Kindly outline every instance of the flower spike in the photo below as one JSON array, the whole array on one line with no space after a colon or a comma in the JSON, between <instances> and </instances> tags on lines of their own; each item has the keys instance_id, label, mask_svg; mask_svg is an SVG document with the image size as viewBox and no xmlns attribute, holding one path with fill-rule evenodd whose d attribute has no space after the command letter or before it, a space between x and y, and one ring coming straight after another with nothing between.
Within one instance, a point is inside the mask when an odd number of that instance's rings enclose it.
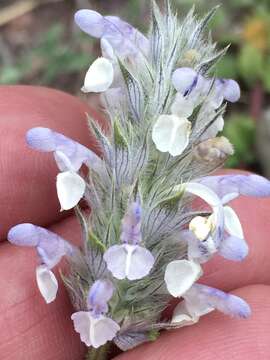
<instances>
[{"instance_id":1,"label":"flower spike","mask_svg":"<svg viewBox=\"0 0 270 360\"><path fill-rule=\"evenodd\" d=\"M90 348L86 358L98 358L113 343L125 351L158 337L160 331L194 324L204 315L216 310L237 318L247 318L252 311L243 299L199 283L203 272L203 264L218 254L231 261L243 261L250 252L240 219L229 202L241 195L247 196L270 197L270 181L258 175L230 175L208 176L222 165L233 152L233 145L225 137L217 135L224 127L226 103L238 101L241 95L240 88L234 79L213 78L215 64L226 51L216 52L217 47L205 31L207 24L214 14L215 8L201 20L191 11L184 20L178 20L167 0L163 13L153 0L150 32L145 36L132 26L116 16L104 16L93 10L79 10L75 15L75 21L82 31L100 40L101 56L91 64L84 79L83 92L97 92L108 124L106 133L90 120L90 127L94 132L103 157L99 157L86 147L60 133L41 127L30 129L26 136L27 144L35 150L52 153L59 169L55 186L62 211L74 208L81 228L81 244L77 249L57 235L33 224L20 224L9 230L8 239L13 244L35 248L40 260L36 270L36 281L41 294L48 304L56 298L58 282L53 270L65 255L69 266L62 277L75 309L71 319L82 342ZM164 309L172 297L181 298L171 318L161 322ZM83 197L88 209L83 212L77 204ZM81 172L82 166L90 171Z\"/></svg>"}]
</instances>

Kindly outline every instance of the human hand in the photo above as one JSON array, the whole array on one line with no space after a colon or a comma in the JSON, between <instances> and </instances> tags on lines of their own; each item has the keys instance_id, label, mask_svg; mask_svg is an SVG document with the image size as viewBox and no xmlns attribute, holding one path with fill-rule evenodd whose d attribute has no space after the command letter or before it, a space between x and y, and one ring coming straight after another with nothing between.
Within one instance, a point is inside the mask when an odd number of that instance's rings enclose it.
<instances>
[{"instance_id":1,"label":"human hand","mask_svg":"<svg viewBox=\"0 0 270 360\"><path fill-rule=\"evenodd\" d=\"M73 328L70 317L72 310L67 293L62 285L55 302L47 306L35 285L35 274L36 258L33 250L13 246L5 241L6 233L10 227L22 222L29 222L48 227L68 240L79 242L80 234L79 224L71 212L60 213L55 187L56 166L50 154L34 152L25 145L25 132L30 128L36 126L50 127L93 149L94 139L89 137L85 116L86 110L98 118L94 111L71 96L50 89L18 86L20 87L0 87L0 119L1 123L0 144L0 185L0 236L2 240L0 251L1 320L0 325L0 359L7 360L82 360L85 350ZM169 332L164 332L156 342L147 344L127 353L120 355L119 360L147 359L164 360L170 359L223 360L228 359L239 360L270 359L270 303L267 299L270 295L270 251L268 236L270 229L268 217L270 213L270 199L242 198L232 202L241 220L250 248L250 254L243 263L231 263L218 256L204 266L205 276L201 279L202 283L228 291L232 291L249 302L252 309L252 316L247 320L239 320L231 319L215 312L202 318L198 324Z\"/></svg>"}]
</instances>

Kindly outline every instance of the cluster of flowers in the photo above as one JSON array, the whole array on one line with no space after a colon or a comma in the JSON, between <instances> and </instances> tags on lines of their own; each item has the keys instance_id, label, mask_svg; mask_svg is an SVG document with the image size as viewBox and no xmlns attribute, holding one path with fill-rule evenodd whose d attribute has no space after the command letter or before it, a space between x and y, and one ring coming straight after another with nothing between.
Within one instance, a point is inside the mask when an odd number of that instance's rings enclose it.
<instances>
[{"instance_id":1,"label":"cluster of flowers","mask_svg":"<svg viewBox=\"0 0 270 360\"><path fill-rule=\"evenodd\" d=\"M163 269L157 269L159 254L148 245L144 238L144 202L140 195L128 198L120 223L118 241L110 246L103 245L102 260L106 266L101 277L93 280L86 292L85 307L72 315L75 329L85 344L97 348L114 339L128 323L127 318L114 317L110 307L122 280L131 283L148 277L155 270L161 270L162 281L169 296L183 299L176 307L170 321L166 323L165 328L189 325L197 322L199 317L216 309L233 316L244 318L249 317L250 309L247 303L238 297L195 282L203 275L201 265L217 253L229 260L241 261L248 255L248 248L238 216L228 203L240 195L261 197L270 196L270 182L257 175L222 175L198 177L170 187L170 193L185 196L200 197L212 210L192 217L184 227L177 229L177 235L186 249L185 257L176 252L171 260L166 263ZM170 79L173 90L172 102L168 112L159 114L151 126L151 141L157 156L165 154L173 159L181 156L191 143L192 137L193 117L198 108L209 117L215 119L200 136L200 144L196 148L196 156L207 162L217 158L224 160L232 151L232 147L225 137L216 138L217 133L222 130L224 122L219 110L224 101L235 102L240 98L240 88L234 80L210 78L191 67L172 68ZM105 93L109 109L121 112L121 97L126 97L126 85L121 72L121 62L127 62L131 68L136 69L149 57L151 45L150 40L128 24L117 17L101 15L91 10L79 10L75 16L75 21L82 30L94 37L101 39L102 56L91 65L86 75L82 91L87 92ZM59 172L56 183L57 193L62 210L67 210L77 207L78 203L89 191L89 184L80 170L84 164L94 173L103 175L105 170L104 160L82 145L50 129L40 127L29 130L26 136L28 145L35 150L53 153ZM75 258L82 250L71 244L59 236L43 228L28 223L17 225L9 231L8 240L15 245L35 247L41 263L36 267L36 278L38 287L45 301L49 303L55 300L58 288L58 282L52 270L65 255L69 259ZM160 329L153 324L147 329ZM131 347L137 345L136 341Z\"/></svg>"}]
</instances>

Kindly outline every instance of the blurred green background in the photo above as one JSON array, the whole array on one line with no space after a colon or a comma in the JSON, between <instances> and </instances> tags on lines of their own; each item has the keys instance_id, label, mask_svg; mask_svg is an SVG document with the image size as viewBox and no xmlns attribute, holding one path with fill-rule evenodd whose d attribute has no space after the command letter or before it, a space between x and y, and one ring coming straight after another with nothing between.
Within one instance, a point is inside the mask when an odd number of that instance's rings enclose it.
<instances>
[{"instance_id":1,"label":"blurred green background","mask_svg":"<svg viewBox=\"0 0 270 360\"><path fill-rule=\"evenodd\" d=\"M90 8L106 14L119 15L142 30L148 30L150 0L55 0L0 0L0 84L25 84L50 86L78 95L80 90L85 72L91 62L97 55L99 51L98 43L79 31L73 23L73 13L80 8ZM227 166L252 170L270 177L270 112L269 108L270 90L270 0L171 0L180 17L184 16L194 3L198 14L203 14L217 4L221 5L211 25L212 37L219 43L219 47L223 47L230 43L231 46L227 54L218 64L217 76L236 79L241 84L242 94L239 104L229 104L224 133L235 146L235 154L229 161Z\"/></svg>"}]
</instances>

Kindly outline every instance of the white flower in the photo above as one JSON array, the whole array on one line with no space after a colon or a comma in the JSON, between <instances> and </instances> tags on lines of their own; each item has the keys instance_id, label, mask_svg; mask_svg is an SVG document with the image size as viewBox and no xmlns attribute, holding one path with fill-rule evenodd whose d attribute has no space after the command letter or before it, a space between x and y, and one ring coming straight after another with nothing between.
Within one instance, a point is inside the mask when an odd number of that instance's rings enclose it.
<instances>
[{"instance_id":1,"label":"white flower","mask_svg":"<svg viewBox=\"0 0 270 360\"><path fill-rule=\"evenodd\" d=\"M169 263L166 268L164 278L168 291L172 296L177 297L181 297L198 279L202 274L202 270L200 265L192 261L184 260L177 260Z\"/></svg>"},{"instance_id":2,"label":"white flower","mask_svg":"<svg viewBox=\"0 0 270 360\"><path fill-rule=\"evenodd\" d=\"M71 319L73 320L75 329L80 335L81 341L83 342L88 346L93 346L95 349L103 345L108 341L110 341L114 338L116 334L120 329L119 325L116 322L109 318L104 316L99 316L96 318L92 316L90 312L79 311L71 315Z\"/></svg>"},{"instance_id":3,"label":"white flower","mask_svg":"<svg viewBox=\"0 0 270 360\"><path fill-rule=\"evenodd\" d=\"M191 124L185 117L181 118L175 115L161 115L158 119L154 125L152 133L152 139L155 144L157 149L162 152L169 152L173 156L180 155L184 151L187 146L189 142L189 138L191 131Z\"/></svg>"},{"instance_id":4,"label":"white flower","mask_svg":"<svg viewBox=\"0 0 270 360\"><path fill-rule=\"evenodd\" d=\"M58 288L58 283L56 278L52 271L45 265L41 265L36 268L36 278L37 284L41 294L46 302L47 304L53 302L55 299L57 294Z\"/></svg>"},{"instance_id":5,"label":"white flower","mask_svg":"<svg viewBox=\"0 0 270 360\"><path fill-rule=\"evenodd\" d=\"M84 84L82 91L86 93L91 92L99 93L107 90L111 85L113 81L114 76L114 72L112 62L107 59L103 57L100 57L93 62L87 72L85 77Z\"/></svg>"},{"instance_id":6,"label":"white flower","mask_svg":"<svg viewBox=\"0 0 270 360\"><path fill-rule=\"evenodd\" d=\"M203 306L198 300L196 303L196 299L194 300L192 304L191 302L186 300L184 295L184 300L179 303L175 308L173 314L171 322L173 324L177 324L179 327L182 326L192 325L198 321L200 317L214 310L214 308L207 306Z\"/></svg>"},{"instance_id":7,"label":"white flower","mask_svg":"<svg viewBox=\"0 0 270 360\"><path fill-rule=\"evenodd\" d=\"M84 194L86 186L85 182L76 172L70 171L65 171L57 175L57 181L56 185L58 198L61 206L61 210L67 210L71 209L79 203Z\"/></svg>"}]
</instances>

